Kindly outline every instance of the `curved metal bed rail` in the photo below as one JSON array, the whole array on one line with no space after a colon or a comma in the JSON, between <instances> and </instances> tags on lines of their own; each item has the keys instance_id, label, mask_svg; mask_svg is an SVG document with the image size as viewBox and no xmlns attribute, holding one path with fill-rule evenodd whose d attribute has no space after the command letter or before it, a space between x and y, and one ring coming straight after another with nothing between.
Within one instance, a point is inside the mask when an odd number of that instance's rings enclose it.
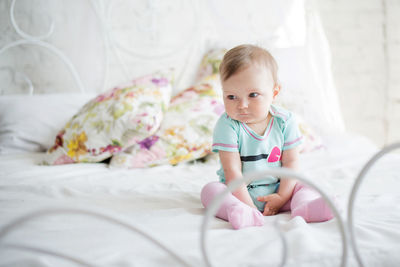
<instances>
[{"instance_id":1,"label":"curved metal bed rail","mask_svg":"<svg viewBox=\"0 0 400 267\"><path fill-rule=\"evenodd\" d=\"M50 27L47 33L43 35L38 36L34 36L27 33L21 30L15 18L15 6L16 0L12 0L10 8L10 18L12 26L21 39L8 44L1 48L0 49L0 55L4 53L11 48L16 47L22 45L36 45L46 49L50 51L55 55L61 59L65 64L72 75L79 89L84 94L86 90L78 73L75 67L68 57L59 49L53 45L42 40L45 39L52 35L54 31L55 25L54 21L52 19ZM24 74L24 79L27 80L30 88L30 94L33 94L34 87L30 79Z\"/></svg>"},{"instance_id":2,"label":"curved metal bed rail","mask_svg":"<svg viewBox=\"0 0 400 267\"><path fill-rule=\"evenodd\" d=\"M2 246L7 249L11 249L25 251L52 256L56 258L62 259L69 262L74 263L80 266L93 267L97 266L92 264L86 261L64 253L55 251L49 249L39 248L34 246L20 245L22 244L5 243L7 244L0 245L0 249Z\"/></svg>"},{"instance_id":3,"label":"curved metal bed rail","mask_svg":"<svg viewBox=\"0 0 400 267\"><path fill-rule=\"evenodd\" d=\"M361 185L364 180L366 175L373 165L381 158L385 155L394 150L400 148L400 142L391 144L385 147L374 155L364 166L358 175L355 181L351 191L348 205L348 218L347 225L349 233L350 242L355 254L357 262L358 262L359 266L365 266L359 251L356 240L354 230L354 203L358 192Z\"/></svg>"},{"instance_id":4,"label":"curved metal bed rail","mask_svg":"<svg viewBox=\"0 0 400 267\"><path fill-rule=\"evenodd\" d=\"M74 78L77 85L81 92L84 93L86 92L85 88L82 82L78 73L70 60L67 58L63 52L54 46L48 43L44 42L40 40L32 39L23 39L11 43L5 46L0 49L0 55L2 54L11 48L16 47L22 45L36 45L45 48L50 51L54 54L58 56L66 65ZM30 92L32 95L33 91L33 86L31 81L30 84L29 82L31 88ZM23 76L27 77L25 74Z\"/></svg>"},{"instance_id":5,"label":"curved metal bed rail","mask_svg":"<svg viewBox=\"0 0 400 267\"><path fill-rule=\"evenodd\" d=\"M62 253L46 249L27 246L19 244L10 244L4 243L3 239L12 231L22 226L28 222L34 219L51 215L58 214L84 215L102 220L117 225L130 231L138 234L145 238L163 250L183 266L191 267L191 265L174 251L157 239L131 223L125 222L121 219L117 219L115 215L109 215L103 212L96 211L95 209L89 210L73 208L46 208L48 209L43 209L32 212L15 219L4 226L0 230L0 247L8 247L23 250L34 251L60 258L85 266L99 266Z\"/></svg>"}]
</instances>

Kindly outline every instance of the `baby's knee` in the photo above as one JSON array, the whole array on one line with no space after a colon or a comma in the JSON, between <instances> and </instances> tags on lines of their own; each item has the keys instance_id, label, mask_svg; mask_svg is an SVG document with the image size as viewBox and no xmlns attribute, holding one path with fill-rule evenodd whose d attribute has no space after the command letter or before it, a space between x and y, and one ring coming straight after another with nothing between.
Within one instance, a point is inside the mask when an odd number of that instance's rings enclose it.
<instances>
[{"instance_id":1,"label":"baby's knee","mask_svg":"<svg viewBox=\"0 0 400 267\"><path fill-rule=\"evenodd\" d=\"M202 188L202 194L218 193L221 192L226 189L226 185L224 183L218 182L211 182L207 184Z\"/></svg>"},{"instance_id":2,"label":"baby's knee","mask_svg":"<svg viewBox=\"0 0 400 267\"><path fill-rule=\"evenodd\" d=\"M226 185L220 182L210 182L203 187L201 193L201 201L204 206L206 206L214 197L216 195L219 193L220 193L226 189Z\"/></svg>"}]
</instances>

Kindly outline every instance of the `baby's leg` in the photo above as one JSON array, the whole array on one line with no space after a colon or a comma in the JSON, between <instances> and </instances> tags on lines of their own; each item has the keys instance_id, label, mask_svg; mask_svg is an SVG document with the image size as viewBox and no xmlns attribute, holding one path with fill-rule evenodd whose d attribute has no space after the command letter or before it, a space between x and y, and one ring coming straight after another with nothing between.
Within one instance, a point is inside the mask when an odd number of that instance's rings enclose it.
<instances>
[{"instance_id":1,"label":"baby's leg","mask_svg":"<svg viewBox=\"0 0 400 267\"><path fill-rule=\"evenodd\" d=\"M300 183L297 183L294 190L290 205L292 217L299 216L303 217L306 222L321 222L329 220L333 218L334 216L329 206L324 199L318 192L311 188L307 186Z\"/></svg>"},{"instance_id":2,"label":"baby's leg","mask_svg":"<svg viewBox=\"0 0 400 267\"><path fill-rule=\"evenodd\" d=\"M229 221L234 229L238 229L250 226L262 226L264 222L263 215L258 210L247 205L242 202L237 198L230 193L224 198L224 199L216 215L219 218ZM226 185L222 183L218 182L211 182L203 187L201 194L201 201L203 206L207 208L210 203L211 203L215 196L221 193L226 189Z\"/></svg>"}]
</instances>

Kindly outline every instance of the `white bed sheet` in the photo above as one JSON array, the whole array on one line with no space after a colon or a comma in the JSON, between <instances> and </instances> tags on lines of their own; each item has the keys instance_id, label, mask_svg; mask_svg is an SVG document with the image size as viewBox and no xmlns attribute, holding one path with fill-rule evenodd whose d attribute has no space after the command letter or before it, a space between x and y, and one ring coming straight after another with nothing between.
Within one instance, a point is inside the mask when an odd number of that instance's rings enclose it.
<instances>
[{"instance_id":1,"label":"white bed sheet","mask_svg":"<svg viewBox=\"0 0 400 267\"><path fill-rule=\"evenodd\" d=\"M171 248L195 266L204 266L200 246L200 228L205 212L199 198L201 187L208 182L217 180L218 161L214 160L205 163L187 164L174 167L168 166L131 170L111 169L105 164L80 164L57 166L39 166L42 154L0 155L0 226L28 212L47 207L71 207L102 210L144 230ZM208 240L212 262L217 266L278 266L282 245L273 224L277 218L289 245L287 266L339 266L341 257L341 240L335 219L324 223L307 224L300 218L291 218L287 212L276 216L265 217L265 225L261 227L246 228L238 231L233 230L227 222L216 218L211 221ZM138 235L116 226L86 216L69 214L42 217L26 224L6 237L6 242L28 244L63 252L103 266L180 266L169 255ZM373 169L361 189L356 205L356 230L361 253L367 266L400 266L400 234L398 230L400 225L400 199L399 186L400 154L393 154L384 158ZM329 192L338 194L342 208L341 213L345 219L348 196L356 176L363 165L378 149L366 139L358 136L344 135L325 138L325 149L302 155L302 173ZM68 262L45 255L8 249L0 247L0 266L75 266ZM351 252L349 266L358 266Z\"/></svg>"}]
</instances>

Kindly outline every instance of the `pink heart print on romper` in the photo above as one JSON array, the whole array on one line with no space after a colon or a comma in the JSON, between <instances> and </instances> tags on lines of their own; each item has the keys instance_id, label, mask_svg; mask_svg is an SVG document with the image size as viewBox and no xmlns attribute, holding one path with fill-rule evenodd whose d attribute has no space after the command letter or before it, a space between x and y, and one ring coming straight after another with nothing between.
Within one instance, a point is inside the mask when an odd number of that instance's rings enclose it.
<instances>
[{"instance_id":1,"label":"pink heart print on romper","mask_svg":"<svg viewBox=\"0 0 400 267\"><path fill-rule=\"evenodd\" d=\"M267 161L270 162L275 162L279 161L281 157L281 152L280 150L276 145L271 151L269 156L268 157Z\"/></svg>"}]
</instances>

